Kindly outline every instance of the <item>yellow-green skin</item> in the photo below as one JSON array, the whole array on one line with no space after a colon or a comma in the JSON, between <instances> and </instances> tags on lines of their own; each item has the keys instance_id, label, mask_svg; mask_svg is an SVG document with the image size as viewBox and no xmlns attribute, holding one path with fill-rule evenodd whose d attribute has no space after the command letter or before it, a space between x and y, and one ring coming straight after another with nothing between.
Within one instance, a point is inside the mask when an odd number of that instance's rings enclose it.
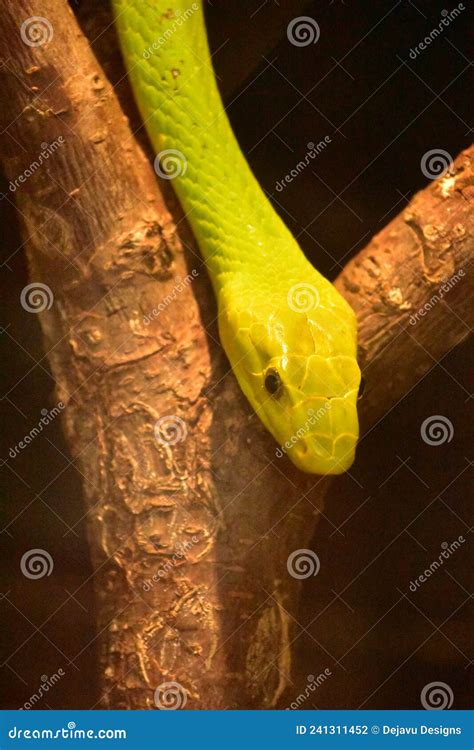
<instances>
[{"instance_id":1,"label":"yellow-green skin","mask_svg":"<svg viewBox=\"0 0 474 750\"><path fill-rule=\"evenodd\" d=\"M337 474L346 471L353 462L358 435L357 397L361 374L356 360L357 338L355 314L334 287L311 266L255 179L234 136L217 89L208 46L201 3L188 0L113 0L117 28L131 83L151 141L165 171L177 175L171 180L192 228L209 271L217 301L220 338L239 385L261 420L290 458L302 471L321 474ZM269 393L269 372L280 383L276 393ZM167 154L168 149L180 152Z\"/></svg>"}]
</instances>

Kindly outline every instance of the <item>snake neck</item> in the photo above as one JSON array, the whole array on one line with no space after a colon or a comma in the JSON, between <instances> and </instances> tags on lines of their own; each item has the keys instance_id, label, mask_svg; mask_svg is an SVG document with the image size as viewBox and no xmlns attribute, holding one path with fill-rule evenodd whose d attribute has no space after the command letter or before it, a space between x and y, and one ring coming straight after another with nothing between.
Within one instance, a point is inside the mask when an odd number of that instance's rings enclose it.
<instances>
[{"instance_id":1,"label":"snake neck","mask_svg":"<svg viewBox=\"0 0 474 750\"><path fill-rule=\"evenodd\" d=\"M154 167L169 177L183 207L209 271L217 296L230 284L246 289L244 277L250 274L255 282L281 278L282 270L300 267L304 259L296 243L262 191L243 156L226 114L216 83L209 50L201 2L158 0L150 4L142 0L114 0L117 27L126 64L141 114L156 154L161 155Z\"/></svg>"}]
</instances>

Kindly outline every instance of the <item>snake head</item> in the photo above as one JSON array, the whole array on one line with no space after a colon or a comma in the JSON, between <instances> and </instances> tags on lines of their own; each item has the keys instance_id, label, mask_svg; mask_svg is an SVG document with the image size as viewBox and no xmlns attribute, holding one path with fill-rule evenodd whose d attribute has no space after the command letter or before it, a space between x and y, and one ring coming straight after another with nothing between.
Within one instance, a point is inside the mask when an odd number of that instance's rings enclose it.
<instances>
[{"instance_id":1,"label":"snake head","mask_svg":"<svg viewBox=\"0 0 474 750\"><path fill-rule=\"evenodd\" d=\"M293 284L284 295L269 288L264 302L247 300L245 304L223 303L218 314L221 340L241 388L262 422L279 444L276 455L286 454L298 468L306 472L320 474L339 474L347 471L354 459L358 435L357 397L362 376L356 359L356 325L354 312L332 286L315 271L318 287L308 284L303 286L317 291L315 304L299 292L291 298L291 290L304 285Z\"/></svg>"}]
</instances>

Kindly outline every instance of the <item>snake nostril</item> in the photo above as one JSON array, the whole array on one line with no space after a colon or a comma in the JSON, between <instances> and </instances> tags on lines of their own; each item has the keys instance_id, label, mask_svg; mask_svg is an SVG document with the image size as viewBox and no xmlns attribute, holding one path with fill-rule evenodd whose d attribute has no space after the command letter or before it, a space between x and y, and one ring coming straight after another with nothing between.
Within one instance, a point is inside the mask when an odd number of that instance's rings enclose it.
<instances>
[{"instance_id":1,"label":"snake nostril","mask_svg":"<svg viewBox=\"0 0 474 750\"><path fill-rule=\"evenodd\" d=\"M298 444L298 448L297 449L298 453L302 456L305 456L308 452L308 445L306 441L302 440L300 440Z\"/></svg>"}]
</instances>

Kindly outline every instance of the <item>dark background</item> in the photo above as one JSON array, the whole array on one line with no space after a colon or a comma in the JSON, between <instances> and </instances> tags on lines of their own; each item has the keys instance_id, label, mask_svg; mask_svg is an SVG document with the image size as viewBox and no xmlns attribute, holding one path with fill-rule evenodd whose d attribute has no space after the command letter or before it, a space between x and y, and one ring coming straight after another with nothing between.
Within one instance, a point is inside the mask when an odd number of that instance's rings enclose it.
<instances>
[{"instance_id":1,"label":"dark background","mask_svg":"<svg viewBox=\"0 0 474 750\"><path fill-rule=\"evenodd\" d=\"M292 3L215 1L206 8L214 62L238 138L257 176L314 264L330 278L406 205L411 196L426 184L419 162L425 151L440 147L455 157L470 141L468 29L473 18L467 9L414 61L408 54L439 23L442 9L453 10L451 4L418 1L393 3L315 2L292 12ZM302 708L420 708L420 691L428 682L443 681L454 691L454 708L468 708L472 673L472 553L468 418L470 384L467 376L472 349L467 344L449 353L361 442L357 461L350 474L338 480L312 544L321 559L321 573L305 583L303 607L299 617L297 648L301 673L317 675L328 668L331 676ZM44 355L37 318L23 310L18 299L28 279L11 193L0 204L4 260L2 301L7 305L2 339L5 349L3 399L4 448L1 549L3 642L1 707L18 709L37 690L43 675L50 676L61 667L67 673L36 707L40 708L91 708L98 699L92 570L89 559L80 476L72 464L57 420L13 460L7 454L54 403L54 384ZM111 79L117 78L117 51L106 4L76 3L74 7L85 30L102 23L104 32L93 45ZM316 19L322 32L317 44L297 48L286 39L286 20L278 31L279 43L267 50L268 15L282 13L288 18L304 14ZM54 558L56 572L38 582L25 579L19 568L22 553L34 547L46 548ZM436 413L452 421L455 433L451 442L434 448L420 440L420 423ZM415 595L408 586L440 554L442 541L453 542L461 533L467 541ZM306 154L308 142L317 143L327 135L332 142L291 185L277 193L275 186ZM261 61L235 90L230 83L239 79L239 61L247 59L249 50ZM300 693L304 683L286 695L288 705Z\"/></svg>"}]
</instances>

